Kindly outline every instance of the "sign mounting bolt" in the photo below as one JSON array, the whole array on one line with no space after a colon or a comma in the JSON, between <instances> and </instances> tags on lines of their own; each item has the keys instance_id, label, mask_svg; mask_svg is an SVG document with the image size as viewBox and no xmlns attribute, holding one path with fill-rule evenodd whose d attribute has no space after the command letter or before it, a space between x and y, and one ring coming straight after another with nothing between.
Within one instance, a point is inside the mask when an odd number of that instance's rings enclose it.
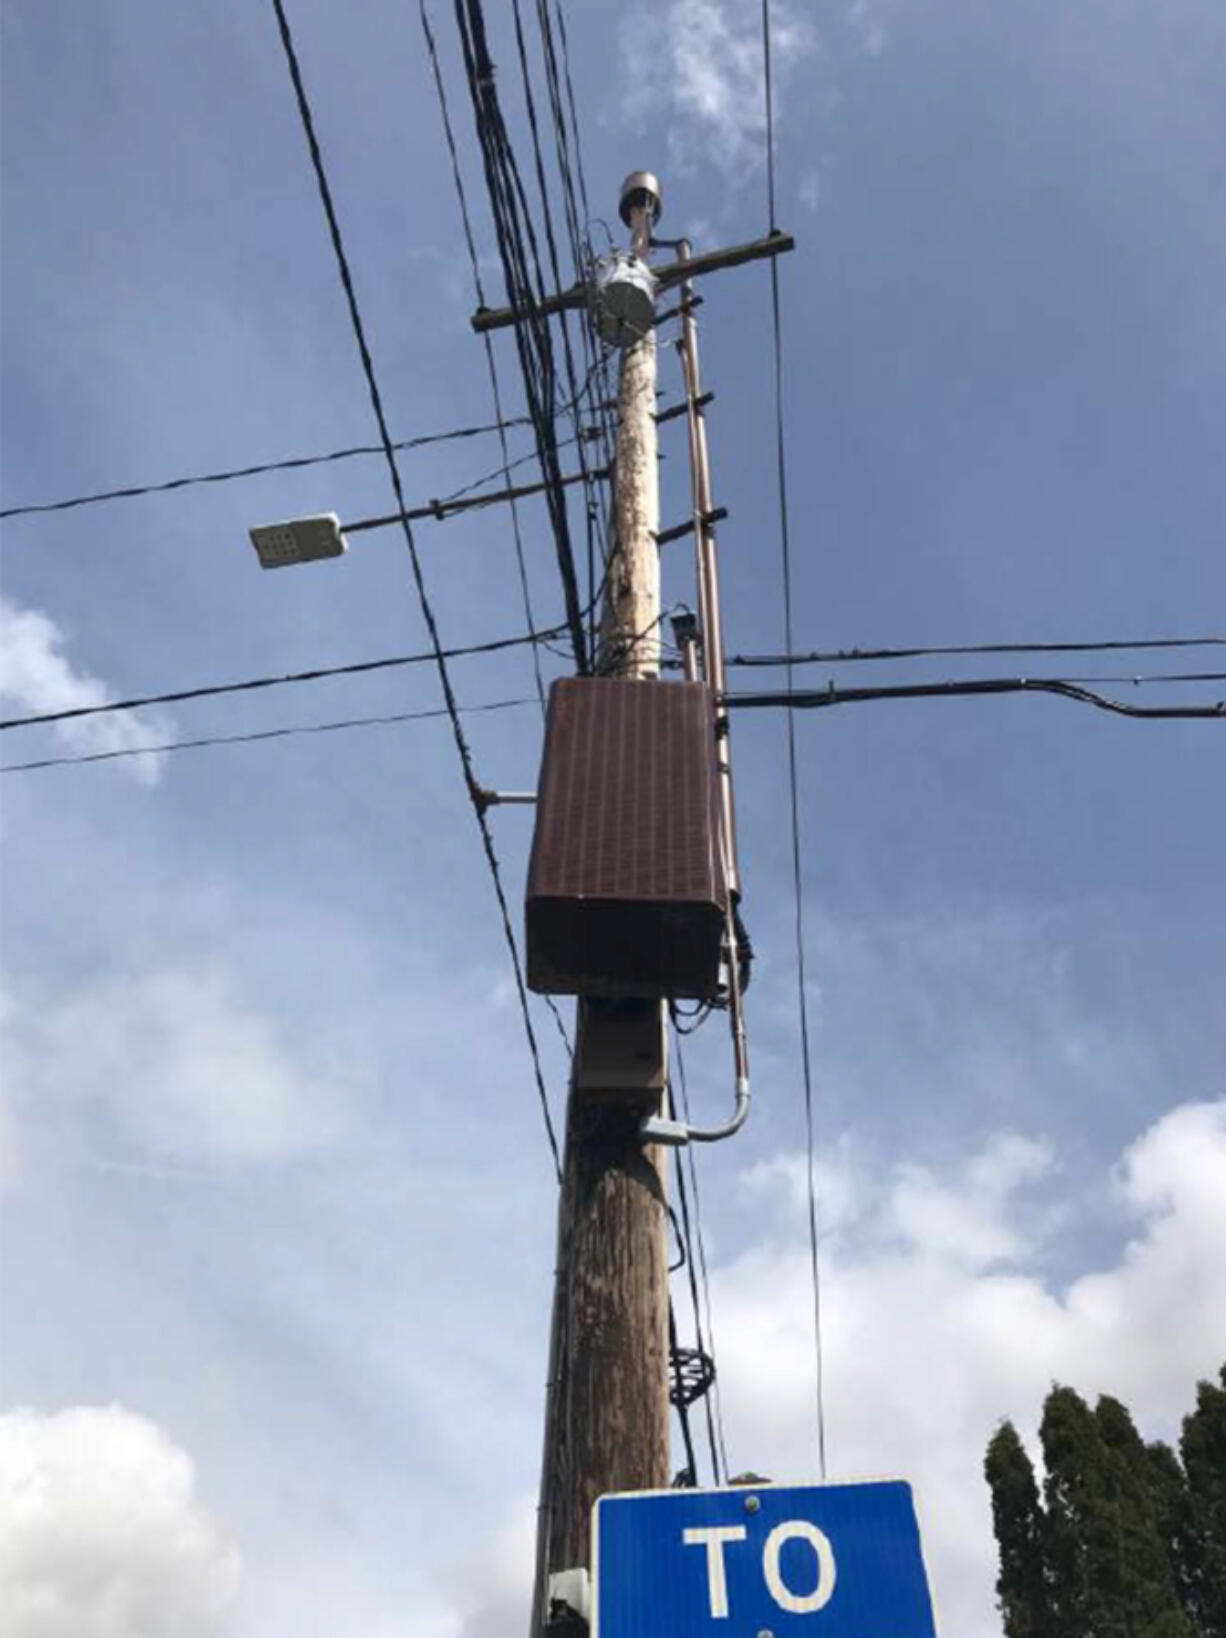
<instances>
[{"instance_id":1,"label":"sign mounting bolt","mask_svg":"<svg viewBox=\"0 0 1226 1638\"><path fill-rule=\"evenodd\" d=\"M761 1503L758 1495L750 1495L745 1498L745 1508L748 1513L755 1514L760 1510ZM772 1638L772 1635L759 1633L759 1638Z\"/></svg>"}]
</instances>

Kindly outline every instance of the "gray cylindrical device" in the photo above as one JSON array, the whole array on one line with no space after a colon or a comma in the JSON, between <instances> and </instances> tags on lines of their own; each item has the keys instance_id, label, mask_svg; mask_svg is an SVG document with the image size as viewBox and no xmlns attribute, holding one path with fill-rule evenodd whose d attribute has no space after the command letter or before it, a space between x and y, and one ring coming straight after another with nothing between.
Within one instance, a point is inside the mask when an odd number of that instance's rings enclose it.
<instances>
[{"instance_id":1,"label":"gray cylindrical device","mask_svg":"<svg viewBox=\"0 0 1226 1638\"><path fill-rule=\"evenodd\" d=\"M654 322L656 282L648 264L633 253L615 251L597 262L591 294L592 319L600 336L609 345L624 348L631 346L650 333Z\"/></svg>"},{"instance_id":2,"label":"gray cylindrical device","mask_svg":"<svg viewBox=\"0 0 1226 1638\"><path fill-rule=\"evenodd\" d=\"M633 216L636 211L643 210L648 218L648 228L654 227L662 213L662 198L659 180L653 173L646 171L635 171L628 175L622 185L619 206L619 213L624 224L633 229L634 225Z\"/></svg>"}]
</instances>

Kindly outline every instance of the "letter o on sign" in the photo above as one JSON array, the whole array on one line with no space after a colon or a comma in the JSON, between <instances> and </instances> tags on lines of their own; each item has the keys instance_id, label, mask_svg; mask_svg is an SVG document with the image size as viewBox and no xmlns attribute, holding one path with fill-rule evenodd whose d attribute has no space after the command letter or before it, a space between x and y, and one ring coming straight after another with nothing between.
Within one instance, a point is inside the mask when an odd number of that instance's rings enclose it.
<instances>
[{"instance_id":1,"label":"letter o on sign","mask_svg":"<svg viewBox=\"0 0 1226 1638\"><path fill-rule=\"evenodd\" d=\"M831 1543L822 1531L809 1522L793 1520L782 1523L770 1532L763 1549L763 1570L768 1590L778 1606L787 1612L803 1614L819 1611L828 1604L835 1590L837 1572ZM803 1540L811 1546L815 1555L817 1570L816 1584L811 1592L802 1594L795 1593L784 1581L780 1566L781 1549L790 1540Z\"/></svg>"}]
</instances>

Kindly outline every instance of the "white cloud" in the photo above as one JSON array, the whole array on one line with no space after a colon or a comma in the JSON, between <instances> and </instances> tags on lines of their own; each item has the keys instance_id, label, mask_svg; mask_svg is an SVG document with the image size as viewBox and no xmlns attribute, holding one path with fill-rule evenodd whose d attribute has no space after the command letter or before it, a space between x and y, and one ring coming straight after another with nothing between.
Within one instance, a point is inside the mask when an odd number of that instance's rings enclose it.
<instances>
[{"instance_id":1,"label":"white cloud","mask_svg":"<svg viewBox=\"0 0 1226 1638\"><path fill-rule=\"evenodd\" d=\"M886 37L884 28L877 16L871 0L853 0L847 12L847 21L865 55L878 57L884 49Z\"/></svg>"},{"instance_id":2,"label":"white cloud","mask_svg":"<svg viewBox=\"0 0 1226 1638\"><path fill-rule=\"evenodd\" d=\"M536 1497L523 1493L511 1501L492 1545L472 1561L468 1568L470 1586L481 1590L463 1598L466 1609L457 1638L505 1638L523 1631L528 1624L532 1595L532 1577L536 1544Z\"/></svg>"},{"instance_id":3,"label":"white cloud","mask_svg":"<svg viewBox=\"0 0 1226 1638\"><path fill-rule=\"evenodd\" d=\"M75 1407L48 1415L21 1408L0 1416L0 1602L6 1638L221 1638L237 1592L242 1570L239 1552L197 1502L192 1460L149 1420L115 1406Z\"/></svg>"},{"instance_id":4,"label":"white cloud","mask_svg":"<svg viewBox=\"0 0 1226 1638\"><path fill-rule=\"evenodd\" d=\"M17 1134L17 1125L10 1099L4 1087L0 1084L0 1199L15 1185L20 1173L20 1149Z\"/></svg>"},{"instance_id":5,"label":"white cloud","mask_svg":"<svg viewBox=\"0 0 1226 1638\"><path fill-rule=\"evenodd\" d=\"M12 1008L5 1054L18 1110L46 1121L59 1109L99 1114L116 1135L151 1154L210 1162L273 1160L326 1143L340 1128L341 1093L308 1075L286 1051L270 1018L235 998L226 975L214 970L156 972L135 978L110 978L41 1005Z\"/></svg>"},{"instance_id":6,"label":"white cloud","mask_svg":"<svg viewBox=\"0 0 1226 1638\"><path fill-rule=\"evenodd\" d=\"M760 8L754 0L669 0L665 5L635 9L623 26L621 36L623 67L623 111L632 123L640 123L654 110L663 111L669 122L669 157L674 174L692 174L702 162L712 164L737 184L763 166L766 129ZM772 9L772 52L778 120L780 90L790 68L818 48L813 26L788 7L776 2Z\"/></svg>"},{"instance_id":7,"label":"white cloud","mask_svg":"<svg viewBox=\"0 0 1226 1638\"><path fill-rule=\"evenodd\" d=\"M109 704L116 696L102 681L73 667L62 651L66 638L56 622L38 610L21 608L0 594L0 699L26 715ZM174 722L161 712L138 719L129 713L118 712L56 724L55 733L63 742L83 754L133 749L161 743L174 736ZM140 782L151 786L159 777L166 758L150 755L125 760L122 765Z\"/></svg>"},{"instance_id":8,"label":"white cloud","mask_svg":"<svg viewBox=\"0 0 1226 1638\"><path fill-rule=\"evenodd\" d=\"M995 1551L980 1463L996 1421L1007 1414L1032 1431L1052 1380L1068 1381L1088 1395L1112 1391L1132 1406L1143 1431L1169 1435L1192 1402L1196 1378L1217 1371L1226 1351L1226 1101L1178 1107L1131 1145L1116 1171L1116 1194L1130 1237L1115 1261L1059 1290L1042 1276L1045 1218L1028 1195L1046 1184L1055 1164L1048 1147L1014 1135L1000 1136L944 1175L906 1165L879 1177L841 1153L834 1227L823 1247L826 1380L832 1476L899 1471L917 1482L945 1629L964 1638L999 1638L994 1602ZM807 1247L798 1215L784 1240L755 1248L712 1274L724 1403L735 1463L781 1478L811 1477L814 1469L812 1312ZM801 1184L803 1167L775 1161L777 1172Z\"/></svg>"},{"instance_id":9,"label":"white cloud","mask_svg":"<svg viewBox=\"0 0 1226 1638\"><path fill-rule=\"evenodd\" d=\"M910 1164L899 1165L889 1198L888 1215L894 1229L908 1245L974 1269L1017 1260L1029 1245L1009 1219L1009 1208L1019 1187L1041 1177L1053 1163L1050 1148L1013 1134L1002 1134L970 1161L952 1183L941 1182L928 1168Z\"/></svg>"}]
</instances>

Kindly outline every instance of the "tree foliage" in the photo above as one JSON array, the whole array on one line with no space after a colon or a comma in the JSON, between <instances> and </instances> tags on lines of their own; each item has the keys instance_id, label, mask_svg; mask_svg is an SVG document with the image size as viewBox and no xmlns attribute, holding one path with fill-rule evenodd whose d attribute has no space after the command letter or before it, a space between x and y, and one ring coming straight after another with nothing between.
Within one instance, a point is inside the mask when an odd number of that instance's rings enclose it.
<instances>
[{"instance_id":1,"label":"tree foliage","mask_svg":"<svg viewBox=\"0 0 1226 1638\"><path fill-rule=\"evenodd\" d=\"M1051 1626L1044 1552L1044 1519L1033 1467L1014 1427L1006 1420L989 1443L984 1470L991 1490L996 1537L1000 1545L1000 1572L996 1587L1007 1638L1046 1638Z\"/></svg>"},{"instance_id":2,"label":"tree foliage","mask_svg":"<svg viewBox=\"0 0 1226 1638\"><path fill-rule=\"evenodd\" d=\"M1198 1385L1196 1409L1184 1419L1179 1445L1190 1496L1193 1585L1195 1589L1195 1614L1203 1638L1226 1638L1226 1366L1222 1367L1219 1386L1205 1381Z\"/></svg>"},{"instance_id":3,"label":"tree foliage","mask_svg":"<svg viewBox=\"0 0 1226 1638\"><path fill-rule=\"evenodd\" d=\"M1042 1499L1032 1463L1013 1425L1005 1421L992 1437L984 1460L1000 1557L997 1591L1006 1638L1226 1638L1226 1365L1219 1385L1200 1383L1195 1410L1184 1420L1178 1456L1168 1444L1144 1445L1126 1405L1106 1395L1092 1409L1073 1388L1055 1385L1045 1400L1040 1430L1044 1472Z\"/></svg>"}]
</instances>

